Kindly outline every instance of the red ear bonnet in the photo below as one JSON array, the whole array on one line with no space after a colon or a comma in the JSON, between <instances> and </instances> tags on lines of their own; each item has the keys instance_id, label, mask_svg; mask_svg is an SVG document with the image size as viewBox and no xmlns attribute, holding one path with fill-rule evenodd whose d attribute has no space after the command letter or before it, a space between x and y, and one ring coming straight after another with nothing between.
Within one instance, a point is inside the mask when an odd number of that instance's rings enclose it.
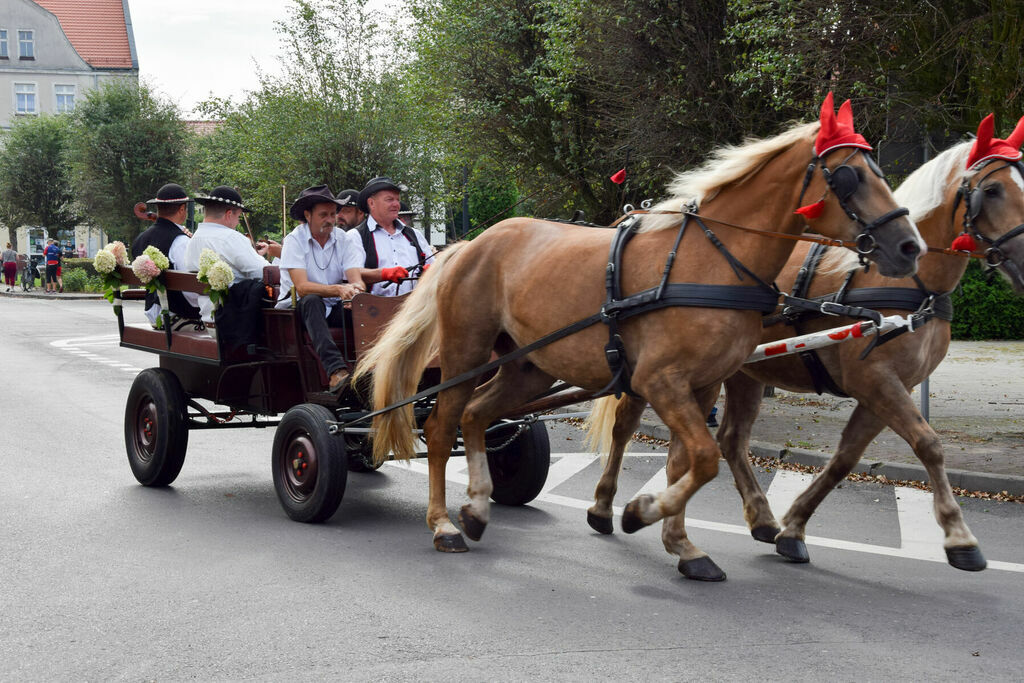
<instances>
[{"instance_id":1,"label":"red ear bonnet","mask_svg":"<svg viewBox=\"0 0 1024 683\"><path fill-rule=\"evenodd\" d=\"M969 153L966 164L968 170L974 168L983 162L995 159L1003 159L1009 161L1016 161L1022 158L1020 148L1024 140L1024 116L1019 120L1013 133L1005 140L993 138L994 128L994 114L988 114L979 125L976 138Z\"/></svg>"},{"instance_id":2,"label":"red ear bonnet","mask_svg":"<svg viewBox=\"0 0 1024 683\"><path fill-rule=\"evenodd\" d=\"M820 158L832 150L841 147L855 147L871 151L872 149L863 136L854 131L852 110L849 99L840 106L838 118L834 110L833 94L829 92L822 105L820 118L821 126L814 146L815 152Z\"/></svg>"}]
</instances>

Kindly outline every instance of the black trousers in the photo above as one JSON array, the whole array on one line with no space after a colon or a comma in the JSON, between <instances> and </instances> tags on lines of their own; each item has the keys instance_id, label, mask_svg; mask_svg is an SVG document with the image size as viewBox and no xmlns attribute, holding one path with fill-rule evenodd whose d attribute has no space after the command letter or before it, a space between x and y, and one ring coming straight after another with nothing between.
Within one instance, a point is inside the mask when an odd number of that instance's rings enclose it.
<instances>
[{"instance_id":1,"label":"black trousers","mask_svg":"<svg viewBox=\"0 0 1024 683\"><path fill-rule=\"evenodd\" d=\"M351 313L340 303L334 306L329 316L326 313L326 305L320 296L311 294L303 297L298 301L297 308L302 318L305 327L311 338L315 350L329 377L335 372L346 367L346 363L331 336L329 328L334 327L351 327Z\"/></svg>"}]
</instances>

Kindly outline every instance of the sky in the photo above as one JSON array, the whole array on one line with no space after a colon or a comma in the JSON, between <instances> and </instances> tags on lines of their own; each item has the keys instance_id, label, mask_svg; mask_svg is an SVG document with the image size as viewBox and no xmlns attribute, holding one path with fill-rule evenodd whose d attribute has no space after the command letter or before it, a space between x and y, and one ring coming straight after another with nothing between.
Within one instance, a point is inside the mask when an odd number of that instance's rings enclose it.
<instances>
[{"instance_id":1,"label":"sky","mask_svg":"<svg viewBox=\"0 0 1024 683\"><path fill-rule=\"evenodd\" d=\"M247 90L258 88L257 67L271 74L279 73L277 58L280 42L273 23L287 17L287 3L282 0L177 0L173 4L162 0L128 0L142 80L156 91L177 104L186 118L201 118L193 108L213 92L220 97L238 98Z\"/></svg>"}]
</instances>

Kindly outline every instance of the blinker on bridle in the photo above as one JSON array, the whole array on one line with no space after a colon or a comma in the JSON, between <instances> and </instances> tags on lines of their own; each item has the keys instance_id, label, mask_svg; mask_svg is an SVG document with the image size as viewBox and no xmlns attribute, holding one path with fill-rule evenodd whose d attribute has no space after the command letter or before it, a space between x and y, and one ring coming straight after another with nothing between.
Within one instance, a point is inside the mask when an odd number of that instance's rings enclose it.
<instances>
[{"instance_id":1,"label":"blinker on bridle","mask_svg":"<svg viewBox=\"0 0 1024 683\"><path fill-rule=\"evenodd\" d=\"M1024 224L1019 225L993 240L981 233L975 223L983 208L984 196L982 185L989 176L1007 167L1016 168L1024 179L1024 165L1019 161L1005 163L989 171L971 187L969 179L965 178L958 189L951 220L955 219L955 214L961 201L965 201L965 210L962 221L964 230L981 241L990 245L983 254L990 271L1003 265L1014 271L1014 275L1024 283L1024 280L1013 262L1008 260L1001 247L1006 242L1024 233Z\"/></svg>"},{"instance_id":2,"label":"blinker on bridle","mask_svg":"<svg viewBox=\"0 0 1024 683\"><path fill-rule=\"evenodd\" d=\"M822 157L816 155L807 169L802 186L798 205L802 205L804 195L809 185L816 167L820 164L823 176L829 188L836 197L840 206L849 218L861 226L862 230L855 240L856 250L860 257L861 264L866 265L865 257L876 251L878 244L872 234L874 229L886 223L909 214L909 209L902 207L892 210L870 222L865 221L849 206L848 201L858 189L861 181L856 169L846 163L858 153L862 152L869 168L888 185L884 174L871 155L866 150L855 148L834 170L830 170Z\"/></svg>"}]
</instances>

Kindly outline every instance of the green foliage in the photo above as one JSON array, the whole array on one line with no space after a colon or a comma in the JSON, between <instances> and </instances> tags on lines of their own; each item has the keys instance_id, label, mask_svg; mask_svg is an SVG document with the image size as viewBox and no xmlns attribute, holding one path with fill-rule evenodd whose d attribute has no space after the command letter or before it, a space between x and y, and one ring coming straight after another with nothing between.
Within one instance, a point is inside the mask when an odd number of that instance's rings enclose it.
<instances>
[{"instance_id":1,"label":"green foliage","mask_svg":"<svg viewBox=\"0 0 1024 683\"><path fill-rule=\"evenodd\" d=\"M65 266L62 278L65 291L72 292L82 292L86 291L91 279L89 273L83 268L77 268L67 269Z\"/></svg>"},{"instance_id":2,"label":"green foliage","mask_svg":"<svg viewBox=\"0 0 1024 683\"><path fill-rule=\"evenodd\" d=\"M133 214L132 205L153 196L160 186L181 176L186 149L187 131L174 104L156 98L145 86L139 86L127 81L105 84L86 93L84 100L77 105L73 117L75 128L68 147L72 184L82 212L90 222L104 230L110 238L130 243L143 227Z\"/></svg>"},{"instance_id":3,"label":"green foliage","mask_svg":"<svg viewBox=\"0 0 1024 683\"><path fill-rule=\"evenodd\" d=\"M85 258L65 258L63 261L63 271L68 272L69 270L78 269L84 270L88 276L98 276L93 263L93 259Z\"/></svg>"},{"instance_id":4,"label":"green foliage","mask_svg":"<svg viewBox=\"0 0 1024 683\"><path fill-rule=\"evenodd\" d=\"M1014 294L1011 288L1001 276L994 277L990 281L977 261L971 261L961 282L961 291L954 293L953 298L955 314L952 326L953 339L983 340L988 339L1024 339L1024 298Z\"/></svg>"},{"instance_id":5,"label":"green foliage","mask_svg":"<svg viewBox=\"0 0 1024 683\"><path fill-rule=\"evenodd\" d=\"M0 134L0 214L7 225L17 226L26 224L47 227L52 232L73 227L79 218L74 206L69 177L70 171L64 152L71 133L68 116L41 116L17 120L11 130Z\"/></svg>"},{"instance_id":6,"label":"green foliage","mask_svg":"<svg viewBox=\"0 0 1024 683\"><path fill-rule=\"evenodd\" d=\"M216 133L197 142L195 184L203 187L223 183L238 186L243 196L263 215L256 228L281 234L282 186L286 186L285 203L289 206L302 188L327 183L334 192L347 188L361 189L372 176L387 175L409 187L411 194L425 200L436 194L429 129L423 118L432 113L417 105L418 94L410 90L400 71L405 59L394 52L397 41L396 27L375 22L379 12L369 7L367 0L292 0L288 20L278 25L284 48L281 61L285 74L279 79L263 78L261 88L240 104L216 99L204 104L204 113L226 120Z\"/></svg>"}]
</instances>

